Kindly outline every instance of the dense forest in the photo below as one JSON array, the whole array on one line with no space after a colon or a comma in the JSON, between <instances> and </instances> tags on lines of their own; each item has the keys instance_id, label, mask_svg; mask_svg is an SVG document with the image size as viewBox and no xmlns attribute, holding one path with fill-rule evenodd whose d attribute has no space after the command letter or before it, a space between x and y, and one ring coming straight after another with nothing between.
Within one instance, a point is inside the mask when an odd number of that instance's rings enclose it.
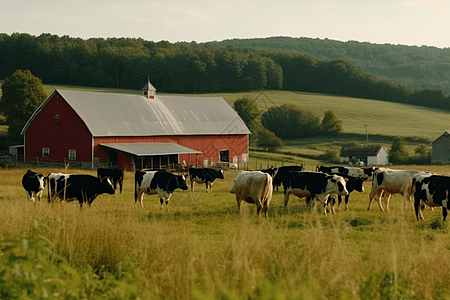
<instances>
[{"instance_id":1,"label":"dense forest","mask_svg":"<svg viewBox=\"0 0 450 300\"><path fill-rule=\"evenodd\" d=\"M450 48L443 49L427 46L414 46L383 44L376 44L353 41L344 42L327 39L297 38L285 37L271 37L269 38L241 39L227 40L212 43L214 45L242 47L246 48L290 51L332 59L345 59L369 72L379 76L385 77L416 88L438 88L450 93Z\"/></svg>"},{"instance_id":2,"label":"dense forest","mask_svg":"<svg viewBox=\"0 0 450 300\"><path fill-rule=\"evenodd\" d=\"M397 48L408 53L408 47L364 44L355 42L343 43L326 40L311 40L311 48L317 48L314 53L308 54L306 50L278 46L266 47L256 45L259 40L243 40L240 46L238 40L206 43L171 43L164 41L157 42L126 38L94 38L86 40L64 36L45 34L36 37L28 34L15 33L11 35L0 34L0 79L9 76L17 69L29 70L47 84L60 84L140 89L149 76L153 85L161 92L187 93L229 92L270 89L323 93L411 104L450 110L450 98L442 88L419 87L415 84L378 76L365 70L369 67L374 72L383 54L375 55L383 46L392 49L389 53L385 51L385 66L392 66L402 58L406 65L416 58L417 67L423 64L426 68L435 64L431 61L424 61L425 57L395 51ZM361 59L357 60L350 50L343 50L335 45L353 45ZM443 61L444 55L450 50L425 47L428 51L435 51ZM287 42L303 39L273 38L273 41ZM328 53L335 53L327 58L325 54L328 47Z\"/></svg>"}]
</instances>

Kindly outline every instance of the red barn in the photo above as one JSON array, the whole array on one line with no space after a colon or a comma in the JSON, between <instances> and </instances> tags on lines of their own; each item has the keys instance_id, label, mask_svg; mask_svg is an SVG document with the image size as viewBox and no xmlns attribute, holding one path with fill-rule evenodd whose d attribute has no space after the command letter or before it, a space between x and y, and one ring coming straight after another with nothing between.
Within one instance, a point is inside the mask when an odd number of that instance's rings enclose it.
<instances>
[{"instance_id":1,"label":"red barn","mask_svg":"<svg viewBox=\"0 0 450 300\"><path fill-rule=\"evenodd\" d=\"M31 161L63 163L73 162L80 163L82 167L93 168L100 166L118 167L127 170L138 168L158 167L170 163L184 163L192 165L202 165L206 161L221 162L246 161L248 157L248 136L250 132L246 125L233 109L220 97L157 96L153 86L148 82L143 89L143 95L88 92L56 89L34 113L23 128L22 133L24 137L24 161Z\"/></svg>"}]
</instances>

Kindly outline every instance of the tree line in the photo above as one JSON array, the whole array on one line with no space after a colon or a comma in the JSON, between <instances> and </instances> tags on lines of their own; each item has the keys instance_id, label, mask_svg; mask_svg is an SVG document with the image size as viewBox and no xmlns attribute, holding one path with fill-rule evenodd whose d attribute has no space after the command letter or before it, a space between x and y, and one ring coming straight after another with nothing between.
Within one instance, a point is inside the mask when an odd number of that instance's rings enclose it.
<instances>
[{"instance_id":1,"label":"tree line","mask_svg":"<svg viewBox=\"0 0 450 300\"><path fill-rule=\"evenodd\" d=\"M292 50L249 47L224 46L214 43L170 43L166 41L155 42L132 38L94 38L85 40L78 38L45 34L38 36L17 33L10 35L0 33L0 78L5 78L19 69L29 70L46 84L60 84L140 89L148 76L154 86L161 92L187 93L235 92L270 89L323 93L409 104L442 109L450 109L449 98L441 89L417 89L410 85L374 75L364 70L362 66L353 63L348 59L319 57Z\"/></svg>"},{"instance_id":2,"label":"tree line","mask_svg":"<svg viewBox=\"0 0 450 300\"><path fill-rule=\"evenodd\" d=\"M349 41L345 42L327 39L317 39L303 37L299 38L283 37L270 37L268 38L240 39L225 40L220 42L213 42L214 45L243 47L261 49L265 49L289 51L332 59L347 59L353 64L360 66L366 71L382 77L386 77L394 81L412 86L417 89L426 88L442 89L450 93L450 48L443 49L431 46L415 46L384 44L374 44L366 42Z\"/></svg>"}]
</instances>

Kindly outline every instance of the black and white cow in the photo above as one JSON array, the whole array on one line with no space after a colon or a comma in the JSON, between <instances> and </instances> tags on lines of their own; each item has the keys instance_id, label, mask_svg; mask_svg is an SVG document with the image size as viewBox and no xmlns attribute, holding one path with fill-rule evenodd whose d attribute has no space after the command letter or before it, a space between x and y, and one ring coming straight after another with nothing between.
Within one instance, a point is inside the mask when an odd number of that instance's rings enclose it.
<instances>
[{"instance_id":1,"label":"black and white cow","mask_svg":"<svg viewBox=\"0 0 450 300\"><path fill-rule=\"evenodd\" d=\"M431 175L424 173L420 173L413 176L414 206L416 217L418 221L424 219L422 212L420 208L421 201L430 207L442 206L443 220L445 222L447 215L447 211L450 207L450 177L441 175Z\"/></svg>"},{"instance_id":2,"label":"black and white cow","mask_svg":"<svg viewBox=\"0 0 450 300\"><path fill-rule=\"evenodd\" d=\"M328 199L330 194L347 195L346 182L344 178L340 176L317 172L298 172L291 178L284 182L284 189L285 187L284 196L285 194L284 203L286 209L290 198L289 197L291 193L300 198L306 197L307 207L315 207L316 201L317 200L324 204L324 214L327 214L326 208Z\"/></svg>"},{"instance_id":3,"label":"black and white cow","mask_svg":"<svg viewBox=\"0 0 450 300\"><path fill-rule=\"evenodd\" d=\"M303 170L303 166L281 166L276 169L273 178L273 186L277 191L279 186L284 185L284 182L288 180L288 179L292 177L290 173L293 172L298 172Z\"/></svg>"},{"instance_id":4,"label":"black and white cow","mask_svg":"<svg viewBox=\"0 0 450 300\"><path fill-rule=\"evenodd\" d=\"M343 174L344 174L358 178L362 178L365 181L372 181L373 179L373 172L379 168L373 167L361 168L355 167L351 167L333 166L329 167L323 166L317 166L316 169L317 172L329 173L338 174L336 173Z\"/></svg>"},{"instance_id":5,"label":"black and white cow","mask_svg":"<svg viewBox=\"0 0 450 300\"><path fill-rule=\"evenodd\" d=\"M223 170L219 170L211 168L189 168L189 176L191 188L191 191L194 191L194 186L195 182L200 183L205 183L206 187L206 191L212 191L212 186L216 178L217 179L224 179L224 174Z\"/></svg>"},{"instance_id":6,"label":"black and white cow","mask_svg":"<svg viewBox=\"0 0 450 300\"><path fill-rule=\"evenodd\" d=\"M347 180L346 183L346 188L348 192L348 193L345 197L345 209L348 210L348 202L350 193L354 191L357 191L361 193L364 192L364 180L361 178L357 178L349 175L338 173L336 175L340 176ZM327 202L330 203L333 207L334 211L335 197L330 195L331 199ZM338 194L338 208L339 210L340 205L342 201L342 196ZM329 173L331 175L335 173Z\"/></svg>"},{"instance_id":7,"label":"black and white cow","mask_svg":"<svg viewBox=\"0 0 450 300\"><path fill-rule=\"evenodd\" d=\"M22 184L27 193L27 195L34 203L35 201L35 197L37 197L39 201L40 201L43 191L45 187L45 176L42 174L35 172L31 170L27 170L22 179Z\"/></svg>"},{"instance_id":8,"label":"black and white cow","mask_svg":"<svg viewBox=\"0 0 450 300\"><path fill-rule=\"evenodd\" d=\"M108 177L111 181L115 191L117 187L117 183L118 185L119 183L120 193L122 193L123 182L124 178L124 171L121 169L114 169L101 168L97 169L97 177L101 179Z\"/></svg>"},{"instance_id":9,"label":"black and white cow","mask_svg":"<svg viewBox=\"0 0 450 300\"><path fill-rule=\"evenodd\" d=\"M166 203L166 208L168 208L168 203L172 194L173 194L174 190L178 188L184 190L188 189L184 175L176 175L169 172L163 171L158 170L158 171L153 170L149 171L139 171L139 170L135 172L135 191L134 195L136 208L138 199L143 209L143 194L152 195L157 193L160 199L161 207L163 209L164 198Z\"/></svg>"},{"instance_id":10,"label":"black and white cow","mask_svg":"<svg viewBox=\"0 0 450 300\"><path fill-rule=\"evenodd\" d=\"M80 205L80 210L85 202L90 206L97 196L107 193L108 194L114 194L115 191L109 178L100 179L91 175L77 174L50 173L47 177L48 181L48 192L49 202L53 203L53 201L57 198L67 202L78 200Z\"/></svg>"}]
</instances>

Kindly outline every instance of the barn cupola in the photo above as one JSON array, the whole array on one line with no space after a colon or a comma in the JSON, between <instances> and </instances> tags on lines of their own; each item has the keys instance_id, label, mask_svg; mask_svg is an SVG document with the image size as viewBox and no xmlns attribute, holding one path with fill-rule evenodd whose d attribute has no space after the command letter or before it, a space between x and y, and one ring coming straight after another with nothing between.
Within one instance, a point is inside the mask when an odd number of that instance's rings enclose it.
<instances>
[{"instance_id":1,"label":"barn cupola","mask_svg":"<svg viewBox=\"0 0 450 300\"><path fill-rule=\"evenodd\" d=\"M143 91L143 95L149 99L154 99L156 94L156 90L152 85L149 80L148 80L147 84L141 89Z\"/></svg>"}]
</instances>

